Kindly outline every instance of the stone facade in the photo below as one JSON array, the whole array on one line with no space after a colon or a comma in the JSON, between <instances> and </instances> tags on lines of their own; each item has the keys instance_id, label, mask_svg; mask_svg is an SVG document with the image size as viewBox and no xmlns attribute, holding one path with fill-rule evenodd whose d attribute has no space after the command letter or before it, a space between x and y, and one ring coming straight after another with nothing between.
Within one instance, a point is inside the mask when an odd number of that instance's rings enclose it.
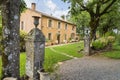
<instances>
[{"instance_id":1,"label":"stone facade","mask_svg":"<svg viewBox=\"0 0 120 80\"><path fill-rule=\"evenodd\" d=\"M32 8L30 9L25 10L21 15L20 24L20 30L22 30L28 33L32 28L34 28L33 20L32 16L39 16L40 18L38 27L43 33L45 35L47 44L52 44L65 43L71 41L69 40L74 41L76 37L76 25L61 19L59 19L55 17L39 12L35 10L35 4L32 4Z\"/></svg>"}]
</instances>

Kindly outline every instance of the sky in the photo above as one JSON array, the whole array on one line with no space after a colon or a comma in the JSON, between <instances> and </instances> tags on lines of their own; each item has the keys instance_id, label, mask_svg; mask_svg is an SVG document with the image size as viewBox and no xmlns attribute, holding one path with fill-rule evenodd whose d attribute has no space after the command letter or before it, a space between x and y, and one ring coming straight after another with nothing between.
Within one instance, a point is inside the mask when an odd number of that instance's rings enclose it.
<instances>
[{"instance_id":1,"label":"sky","mask_svg":"<svg viewBox=\"0 0 120 80\"><path fill-rule=\"evenodd\" d=\"M66 2L65 4L62 0L25 0L26 3L28 8L31 8L31 3L36 3L36 10L50 15L53 14L51 15L59 18L61 17L59 16L66 15L67 15L68 11L69 11L68 6L69 8L70 4Z\"/></svg>"}]
</instances>

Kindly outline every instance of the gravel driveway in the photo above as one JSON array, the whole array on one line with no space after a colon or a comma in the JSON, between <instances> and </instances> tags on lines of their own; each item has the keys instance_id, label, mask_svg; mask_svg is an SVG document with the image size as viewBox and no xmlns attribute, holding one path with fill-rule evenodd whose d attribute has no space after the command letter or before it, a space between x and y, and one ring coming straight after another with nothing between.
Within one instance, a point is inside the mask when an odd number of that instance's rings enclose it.
<instances>
[{"instance_id":1,"label":"gravel driveway","mask_svg":"<svg viewBox=\"0 0 120 80\"><path fill-rule=\"evenodd\" d=\"M58 73L60 80L120 80L120 60L108 59L109 58L97 57L85 57L78 59L74 59L67 61L63 62L60 66L58 70Z\"/></svg>"}]
</instances>

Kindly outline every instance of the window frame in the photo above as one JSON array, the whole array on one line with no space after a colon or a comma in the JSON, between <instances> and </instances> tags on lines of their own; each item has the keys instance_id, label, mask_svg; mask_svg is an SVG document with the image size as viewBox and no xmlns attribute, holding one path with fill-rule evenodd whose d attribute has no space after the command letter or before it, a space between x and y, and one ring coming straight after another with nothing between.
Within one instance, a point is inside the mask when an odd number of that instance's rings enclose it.
<instances>
[{"instance_id":1,"label":"window frame","mask_svg":"<svg viewBox=\"0 0 120 80\"><path fill-rule=\"evenodd\" d=\"M58 21L58 29L62 28L61 27L61 23L62 22Z\"/></svg>"},{"instance_id":2,"label":"window frame","mask_svg":"<svg viewBox=\"0 0 120 80\"><path fill-rule=\"evenodd\" d=\"M48 40L52 40L52 33L48 33Z\"/></svg>"},{"instance_id":3,"label":"window frame","mask_svg":"<svg viewBox=\"0 0 120 80\"><path fill-rule=\"evenodd\" d=\"M65 30L67 30L68 26L67 22L66 24L65 22Z\"/></svg>"},{"instance_id":4,"label":"window frame","mask_svg":"<svg viewBox=\"0 0 120 80\"><path fill-rule=\"evenodd\" d=\"M52 27L52 19L48 19L48 27Z\"/></svg>"}]
</instances>

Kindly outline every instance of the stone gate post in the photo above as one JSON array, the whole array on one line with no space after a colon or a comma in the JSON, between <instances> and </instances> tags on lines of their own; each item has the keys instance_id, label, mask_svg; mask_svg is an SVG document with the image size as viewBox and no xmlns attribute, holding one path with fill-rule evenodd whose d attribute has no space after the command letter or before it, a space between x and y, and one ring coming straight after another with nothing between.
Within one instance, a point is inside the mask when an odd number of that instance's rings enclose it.
<instances>
[{"instance_id":1,"label":"stone gate post","mask_svg":"<svg viewBox=\"0 0 120 80\"><path fill-rule=\"evenodd\" d=\"M45 42L45 38L41 30L38 29L37 26L39 23L39 17L34 16L34 20L35 28L33 29L29 32L27 37L26 38L26 57L27 55L26 60L26 74L29 78L29 80L39 80L39 77L38 70L41 71L39 70L43 69L44 56Z\"/></svg>"},{"instance_id":2,"label":"stone gate post","mask_svg":"<svg viewBox=\"0 0 120 80\"><path fill-rule=\"evenodd\" d=\"M90 54L90 42L89 29L87 28L85 28L85 32L84 43L84 52L86 56L89 56Z\"/></svg>"}]
</instances>

